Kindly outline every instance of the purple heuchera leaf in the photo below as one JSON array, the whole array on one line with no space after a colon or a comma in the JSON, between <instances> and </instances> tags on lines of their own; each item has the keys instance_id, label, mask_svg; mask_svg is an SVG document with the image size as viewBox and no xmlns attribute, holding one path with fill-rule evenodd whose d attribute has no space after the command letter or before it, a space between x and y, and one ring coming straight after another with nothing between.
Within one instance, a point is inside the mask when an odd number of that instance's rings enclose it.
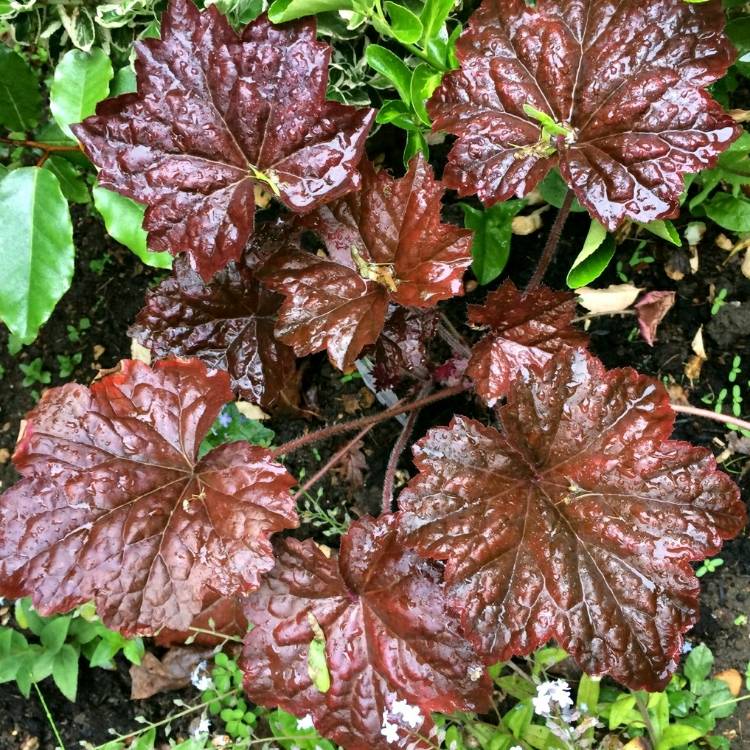
<instances>
[{"instance_id":1,"label":"purple heuchera leaf","mask_svg":"<svg viewBox=\"0 0 750 750\"><path fill-rule=\"evenodd\" d=\"M96 114L73 128L87 155L100 170L98 183L148 205L144 222L150 250L188 253L191 264L206 281L231 260L238 260L252 231L257 190L276 195L291 211L304 212L358 187L359 178L356 170L374 114L370 109L358 109L325 100L331 47L316 40L315 21L308 19L274 27L263 14L238 35L213 5L201 14L190 0L171 0L162 22L162 38L137 42L138 93L126 94L99 104Z\"/></svg>"},{"instance_id":2,"label":"purple heuchera leaf","mask_svg":"<svg viewBox=\"0 0 750 750\"><path fill-rule=\"evenodd\" d=\"M684 174L708 168L742 131L704 89L725 74L734 57L733 47L723 32L725 18L720 0L692 4L681 0L538 0L533 8L523 0L484 0L455 47L461 69L447 74L427 105L434 127L459 136L450 154L444 180L463 195L476 193L486 205L529 193L555 164L581 203L608 229L613 230L626 218L644 222L677 215ZM558 126L543 133L542 120L546 116Z\"/></svg>"},{"instance_id":3,"label":"purple heuchera leaf","mask_svg":"<svg viewBox=\"0 0 750 750\"><path fill-rule=\"evenodd\" d=\"M511 280L506 280L498 289L490 293L483 305L469 305L468 320L473 326L490 328L489 334L474 346L466 373L474 382L477 393L490 405L507 395L513 381L520 371L533 365L543 365L557 352L569 346L586 346L588 339L587 335L572 326L576 305L574 295L569 292L553 290L542 286L522 296Z\"/></svg>"},{"instance_id":4,"label":"purple heuchera leaf","mask_svg":"<svg viewBox=\"0 0 750 750\"><path fill-rule=\"evenodd\" d=\"M233 597L259 587L261 575L274 566L270 534L299 525L290 489L296 481L265 449L242 442L224 444L198 460L199 445L224 404L232 398L227 373L209 370L199 360L165 360L152 367L126 359L118 370L87 388L73 383L47 391L32 412L12 460L23 478L0 497L0 596L15 598L31 596L35 607L45 615L62 612L93 599L104 623L127 634L153 634L163 628L185 631L204 607L210 593Z\"/></svg>"},{"instance_id":5,"label":"purple heuchera leaf","mask_svg":"<svg viewBox=\"0 0 750 750\"><path fill-rule=\"evenodd\" d=\"M441 204L444 188L435 178L431 167L420 154L411 161L407 175L397 180L383 170L377 171L367 159L361 163L362 189L321 208L304 218L304 223L318 234L326 245L328 258L301 251L281 252L263 269L262 280L272 289L285 295L276 330L277 336L302 356L325 349L335 366L343 370L351 367L363 348L375 342L383 327L389 303L421 308L434 307L438 302L463 293L462 277L471 260L471 231L441 222Z\"/></svg>"},{"instance_id":6,"label":"purple heuchera leaf","mask_svg":"<svg viewBox=\"0 0 750 750\"><path fill-rule=\"evenodd\" d=\"M245 689L251 700L262 705L281 707L300 717L311 713L316 730L349 750L382 750L423 746L417 735L427 736L431 728L430 711L485 710L489 704L490 681L471 647L458 632L458 621L446 611L444 592L437 567L408 550L399 542L393 516L384 516L376 520L366 517L353 523L341 540L340 554L326 554L313 542L286 538L276 543L277 564L260 589L247 599L245 614L254 627L247 635L241 665L245 673ZM324 693L313 683L308 669L308 655L317 627L323 633L330 688ZM394 740L388 742L386 721L393 726Z\"/></svg>"},{"instance_id":7,"label":"purple heuchera leaf","mask_svg":"<svg viewBox=\"0 0 750 750\"><path fill-rule=\"evenodd\" d=\"M675 418L667 394L659 382L626 369L606 371L600 362L581 350L567 349L550 360L541 372L532 368L515 382L498 414L503 432L458 415L448 427L431 430L413 449L418 473L398 498L405 543L427 557L445 561L445 580L452 588L449 596L470 639L490 663L529 653L552 637L572 655L586 674L608 674L632 688L663 689L678 664L684 634L697 620L699 585L689 562L716 554L723 542L743 529L746 513L736 485L719 470L710 451L669 439Z\"/></svg>"},{"instance_id":8,"label":"purple heuchera leaf","mask_svg":"<svg viewBox=\"0 0 750 750\"><path fill-rule=\"evenodd\" d=\"M239 263L232 262L207 283L193 270L185 256L175 260L172 276L147 293L145 305L128 333L159 357L177 356L198 357L210 367L225 370L230 374L233 393L239 398L268 407L284 402L296 380L295 358L292 349L274 338L274 329L278 309L283 298L261 286L255 279L253 268L288 238L282 227L273 225L259 229Z\"/></svg>"}]
</instances>

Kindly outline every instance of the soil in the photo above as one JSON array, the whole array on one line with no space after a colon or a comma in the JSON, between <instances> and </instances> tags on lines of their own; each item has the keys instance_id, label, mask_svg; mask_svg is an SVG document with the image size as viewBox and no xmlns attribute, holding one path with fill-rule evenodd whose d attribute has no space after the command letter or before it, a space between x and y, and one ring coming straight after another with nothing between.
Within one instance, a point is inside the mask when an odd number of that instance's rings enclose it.
<instances>
[{"instance_id":1,"label":"soil","mask_svg":"<svg viewBox=\"0 0 750 750\"><path fill-rule=\"evenodd\" d=\"M642 252L655 260L631 268L628 264L637 242L629 239L620 246L616 260L632 282L648 290L676 290L678 301L660 328L657 345L651 348L635 333L633 316L598 317L590 321L591 348L609 366L632 366L645 373L668 379L674 390L702 407L701 398L731 387L728 377L734 355L741 356L741 373L736 380L750 400L750 282L739 272L739 257L727 261L727 253L715 247L716 232L709 228L699 248L700 270L676 283L666 275L665 265L687 267L688 254L649 236ZM164 273L143 267L135 256L109 239L98 220L80 206L74 216L78 252L74 282L36 342L13 357L7 353L7 335L0 331L0 363L4 369L0 394L0 490L17 479L9 460L22 417L34 404L35 391L73 380L89 382L101 368L109 368L131 353L126 329L140 307L145 289ZM114 671L82 668L77 704L68 703L48 680L40 685L67 748L74 748L83 739L98 745L110 739L109 728L123 732L137 728L137 714L156 721L172 710L175 697L188 701L196 696L192 690L160 695L146 701L129 701L130 680L124 662ZM704 577L701 621L689 637L693 642L705 641L714 652L718 669L733 667L744 673L750 657L750 541L745 533L722 550L723 566ZM322 355L309 358L304 366L302 384L304 413L288 415L271 422L279 442L328 422L350 419L381 408L359 378L344 382ZM382 479L390 449L401 427L396 420L374 429L364 440L365 468L354 461L322 483L324 507L347 507L352 515L380 512ZM0 750L51 750L56 744L37 697L23 699L12 684L0 685ZM724 458L723 466L740 484L745 498L750 498L750 477L746 455L727 452L727 431L716 421L679 417L674 435L708 447ZM545 227L531 237L515 237L508 273L519 285L527 281L554 213L554 209L545 214ZM565 273L588 227L585 216L571 215L557 258L546 279L552 287L565 288ZM414 434L421 435L429 425L447 422L452 412L481 414L470 399L461 397L434 405L421 414ZM289 470L310 476L348 437L338 438L292 456ZM689 382L683 367L692 354L691 341L702 324L708 357L696 382ZM743 702L725 728L736 733L735 748L750 747L750 705ZM50 375L50 384L25 386L20 366L38 358ZM465 303L481 301L486 291L479 289L447 306L449 316L459 323L465 314ZM82 356L72 373L61 378L57 356ZM88 317L90 325L72 342L68 326ZM621 282L614 263L596 286ZM720 289L727 289L725 305L712 316L711 305ZM350 481L360 469L364 472L364 488ZM402 458L402 479L411 468L408 454ZM177 724L173 737L187 732L187 723ZM316 534L316 528L302 527L299 536ZM749 623L735 624L740 615L748 615Z\"/></svg>"}]
</instances>

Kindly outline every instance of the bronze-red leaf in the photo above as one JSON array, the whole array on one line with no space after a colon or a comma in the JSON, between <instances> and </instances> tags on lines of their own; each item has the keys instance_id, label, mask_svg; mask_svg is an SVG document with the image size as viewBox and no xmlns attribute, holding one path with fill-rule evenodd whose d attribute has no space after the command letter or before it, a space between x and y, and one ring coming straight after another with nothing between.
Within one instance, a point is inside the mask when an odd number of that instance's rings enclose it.
<instances>
[{"instance_id":1,"label":"bronze-red leaf","mask_svg":"<svg viewBox=\"0 0 750 750\"><path fill-rule=\"evenodd\" d=\"M441 199L445 189L434 177L431 167L420 154L411 161L408 172L403 178L395 179L384 170L377 171L369 161L362 160L362 189L321 208L304 218L304 223L321 237L328 251L327 259L299 252L282 255L263 272L264 284L288 297L281 310L276 334L300 356L327 348L330 359L340 370L351 367L363 348L375 341L383 327L389 300L401 305L422 308L433 307L440 301L463 293L462 276L471 262L471 231L441 222Z\"/></svg>"},{"instance_id":2,"label":"bronze-red leaf","mask_svg":"<svg viewBox=\"0 0 750 750\"><path fill-rule=\"evenodd\" d=\"M447 613L439 571L431 564L401 546L392 515L376 520L365 518L353 523L341 542L340 555L327 556L312 542L285 538L276 545L277 564L260 589L249 597L245 612L254 627L248 634L242 661L246 692L253 701L267 706L279 706L300 717L311 713L317 731L350 750L383 750L420 744L417 734L427 735L431 727L429 711L482 710L488 706L490 681L470 646L458 633L458 621ZM331 682L327 692L321 692L310 679L307 656L318 625L326 639L325 655ZM382 733L385 720L394 725L399 740L389 743ZM420 710L421 716L410 716L412 727L400 711L405 703Z\"/></svg>"},{"instance_id":3,"label":"bronze-red leaf","mask_svg":"<svg viewBox=\"0 0 750 750\"><path fill-rule=\"evenodd\" d=\"M137 44L138 94L128 94L103 102L93 116L73 128L86 153L99 169L99 183L148 205L144 226L149 232L149 249L188 254L193 266L206 281L231 260L238 260L253 228L256 189L275 194L292 211L305 211L354 189L358 183L357 165L375 112L325 100L330 46L316 40L315 21L307 19L279 26L272 25L264 14L238 35L213 5L201 13L190 0L170 0L162 25L162 39L148 39Z\"/></svg>"},{"instance_id":4,"label":"bronze-red leaf","mask_svg":"<svg viewBox=\"0 0 750 750\"><path fill-rule=\"evenodd\" d=\"M652 347L655 343L658 326L675 303L676 293L672 291L652 291L645 294L634 306L637 316L640 332L645 341Z\"/></svg>"},{"instance_id":5,"label":"bronze-red leaf","mask_svg":"<svg viewBox=\"0 0 750 750\"><path fill-rule=\"evenodd\" d=\"M445 581L452 586L451 599L470 638L490 662L529 653L552 637L591 675L608 674L632 688L662 689L677 666L684 634L697 620L699 585L689 562L715 554L724 540L737 534L745 523L745 510L734 482L718 470L710 451L669 439L675 417L661 383L627 369L606 371L599 361L580 350L569 349L551 359L542 372L532 370L516 380L499 415L503 433L464 417L456 417L448 428L433 429L413 450L419 473L398 498L406 542L427 557L445 560Z\"/></svg>"},{"instance_id":6,"label":"bronze-red leaf","mask_svg":"<svg viewBox=\"0 0 750 750\"><path fill-rule=\"evenodd\" d=\"M211 367L229 372L233 391L237 397L267 408L284 399L285 390L297 377L293 350L275 338L274 327L282 297L269 291L255 280L252 269L258 250L253 242L239 264L233 262L207 283L193 270L185 257L178 258L174 263L172 276L147 293L145 306L128 332L157 357L180 356L197 357Z\"/></svg>"},{"instance_id":7,"label":"bronze-red leaf","mask_svg":"<svg viewBox=\"0 0 750 750\"><path fill-rule=\"evenodd\" d=\"M151 368L140 362L125 360L118 371L87 387L71 384L46 392L32 413L12 459L23 478L0 497L0 595L13 598L29 596L42 614L61 612L93 599L105 624L128 634L153 634L161 628L184 630L192 623L210 592L228 597L257 589L262 574L274 567L270 534L299 525L290 489L296 481L265 449L241 441L221 446L198 460L199 446L223 405L232 398L228 374L209 370L199 360L164 360Z\"/></svg>"},{"instance_id":8,"label":"bronze-red leaf","mask_svg":"<svg viewBox=\"0 0 750 750\"><path fill-rule=\"evenodd\" d=\"M523 297L511 280L506 280L501 287L489 294L483 305L469 305L468 320L474 326L489 327L492 331L474 346L466 373L474 382L477 393L491 405L507 395L512 382L521 370L543 365L557 352L568 346L585 346L589 338L571 325L575 312L575 299L572 293L555 291L545 287L539 287Z\"/></svg>"},{"instance_id":9,"label":"bronze-red leaf","mask_svg":"<svg viewBox=\"0 0 750 750\"><path fill-rule=\"evenodd\" d=\"M523 0L484 0L456 45L461 69L448 74L427 105L435 128L457 135L443 179L463 195L476 193L486 205L529 193L555 164L580 201L607 229L614 230L626 217L641 222L678 215L684 174L708 168L742 131L704 89L725 74L734 57L734 49L723 31L725 19L720 0L692 4L679 0L538 0L533 7ZM550 118L558 128L542 130L542 118Z\"/></svg>"}]
</instances>

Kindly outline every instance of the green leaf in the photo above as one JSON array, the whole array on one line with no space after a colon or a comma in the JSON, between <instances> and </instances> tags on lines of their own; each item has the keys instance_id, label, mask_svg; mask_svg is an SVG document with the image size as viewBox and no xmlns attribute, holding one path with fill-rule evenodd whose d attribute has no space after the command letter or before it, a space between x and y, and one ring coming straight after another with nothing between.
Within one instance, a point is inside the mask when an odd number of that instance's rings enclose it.
<instances>
[{"instance_id":1,"label":"green leaf","mask_svg":"<svg viewBox=\"0 0 750 750\"><path fill-rule=\"evenodd\" d=\"M407 104L400 100L393 99L385 101L380 108L376 116L376 121L381 124L389 123L408 131L415 131L419 130L419 126L414 122L412 111Z\"/></svg>"},{"instance_id":2,"label":"green leaf","mask_svg":"<svg viewBox=\"0 0 750 750\"><path fill-rule=\"evenodd\" d=\"M454 5L454 0L426 0L420 15L423 31L422 39L425 44L429 40L437 38Z\"/></svg>"},{"instance_id":3,"label":"green leaf","mask_svg":"<svg viewBox=\"0 0 750 750\"><path fill-rule=\"evenodd\" d=\"M59 17L73 44L81 50L85 52L89 52L96 38L96 31L93 17L89 9L81 5L75 7L69 8L63 5L58 5L57 8Z\"/></svg>"},{"instance_id":4,"label":"green leaf","mask_svg":"<svg viewBox=\"0 0 750 750\"><path fill-rule=\"evenodd\" d=\"M619 695L611 705L609 713L609 730L611 731L622 725L627 725L629 722L629 718L633 711L636 705L636 699L635 695L624 693Z\"/></svg>"},{"instance_id":5,"label":"green leaf","mask_svg":"<svg viewBox=\"0 0 750 750\"><path fill-rule=\"evenodd\" d=\"M14 616L19 627L29 630L36 635L39 636L47 620L43 618L33 609L30 598L24 598L16 601L14 609Z\"/></svg>"},{"instance_id":6,"label":"green leaf","mask_svg":"<svg viewBox=\"0 0 750 750\"><path fill-rule=\"evenodd\" d=\"M302 17L330 11L347 10L354 10L351 0L274 0L269 7L268 16L273 23L281 23L297 19Z\"/></svg>"},{"instance_id":7,"label":"green leaf","mask_svg":"<svg viewBox=\"0 0 750 750\"><path fill-rule=\"evenodd\" d=\"M505 268L509 257L512 235L512 220L526 205L525 201L512 199L505 202L497 203L483 210L472 207L466 204L460 204L464 213L464 226L475 231L472 242L472 270L480 284L488 284L499 276Z\"/></svg>"},{"instance_id":8,"label":"green leaf","mask_svg":"<svg viewBox=\"0 0 750 750\"><path fill-rule=\"evenodd\" d=\"M109 83L113 76L113 68L108 56L99 48L86 52L79 50L71 50L66 53L56 67L50 93L50 109L57 123L68 136L74 137L69 125L78 123L95 112L96 105L109 95Z\"/></svg>"},{"instance_id":9,"label":"green leaf","mask_svg":"<svg viewBox=\"0 0 750 750\"><path fill-rule=\"evenodd\" d=\"M4 268L0 280L0 318L15 336L24 343L29 343L35 338L39 328L46 322L60 298L70 286L74 268L74 252L72 226L68 206L55 175L48 170L32 167L25 167L13 171L0 181L0 267Z\"/></svg>"},{"instance_id":10,"label":"green leaf","mask_svg":"<svg viewBox=\"0 0 750 750\"><path fill-rule=\"evenodd\" d=\"M90 202L90 196L88 186L74 165L64 157L52 155L44 163L43 168L47 169L53 173L57 178L64 196L70 201L76 203L85 204Z\"/></svg>"},{"instance_id":11,"label":"green leaf","mask_svg":"<svg viewBox=\"0 0 750 750\"><path fill-rule=\"evenodd\" d=\"M442 77L442 73L436 72L431 66L426 63L420 63L415 69L412 74L410 86L410 96L412 107L417 115L424 125L430 126L431 122L425 104L435 90L440 84Z\"/></svg>"},{"instance_id":12,"label":"green leaf","mask_svg":"<svg viewBox=\"0 0 750 750\"><path fill-rule=\"evenodd\" d=\"M390 18L390 28L393 35L396 40L404 44L413 44L421 39L423 32L422 24L419 17L407 8L391 1L387 0L385 3L385 8Z\"/></svg>"},{"instance_id":13,"label":"green leaf","mask_svg":"<svg viewBox=\"0 0 750 750\"><path fill-rule=\"evenodd\" d=\"M590 227L582 249L574 261L565 281L570 288L575 289L586 285L601 275L613 257L616 247L615 240L596 219L592 219Z\"/></svg>"},{"instance_id":14,"label":"green leaf","mask_svg":"<svg viewBox=\"0 0 750 750\"><path fill-rule=\"evenodd\" d=\"M596 715L596 711L599 700L601 682L601 678L591 677L584 673L580 680L577 693L576 704L579 710L584 710L592 715Z\"/></svg>"},{"instance_id":15,"label":"green leaf","mask_svg":"<svg viewBox=\"0 0 750 750\"><path fill-rule=\"evenodd\" d=\"M52 674L54 661L56 654L36 646L31 665L31 678L33 682L40 682L48 677Z\"/></svg>"},{"instance_id":16,"label":"green leaf","mask_svg":"<svg viewBox=\"0 0 750 750\"><path fill-rule=\"evenodd\" d=\"M691 650L686 660L683 668L683 672L690 682L691 690L695 693L699 686L699 684L708 678L713 667L714 661L713 655L709 648L704 644L700 644Z\"/></svg>"},{"instance_id":17,"label":"green leaf","mask_svg":"<svg viewBox=\"0 0 750 750\"><path fill-rule=\"evenodd\" d=\"M661 735L669 723L669 703L666 694L662 692L657 692L648 694L642 692L638 693L643 696L642 700L647 700L647 706L653 728L657 737Z\"/></svg>"},{"instance_id":18,"label":"green leaf","mask_svg":"<svg viewBox=\"0 0 750 750\"><path fill-rule=\"evenodd\" d=\"M156 729L152 726L148 731L137 737L133 743L129 746L129 750L154 750L156 739Z\"/></svg>"},{"instance_id":19,"label":"green leaf","mask_svg":"<svg viewBox=\"0 0 750 750\"><path fill-rule=\"evenodd\" d=\"M52 676L55 683L64 696L72 702L75 702L77 690L79 665L79 653L71 644L64 644L60 650L55 656L52 668Z\"/></svg>"},{"instance_id":20,"label":"green leaf","mask_svg":"<svg viewBox=\"0 0 750 750\"><path fill-rule=\"evenodd\" d=\"M45 624L40 634L40 640L45 649L53 653L57 653L62 647L68 634L71 618L70 616L60 616L52 619Z\"/></svg>"},{"instance_id":21,"label":"green leaf","mask_svg":"<svg viewBox=\"0 0 750 750\"><path fill-rule=\"evenodd\" d=\"M721 191L705 203L706 214L715 222L725 229L736 232L750 232L750 200L743 197L730 195Z\"/></svg>"},{"instance_id":22,"label":"green leaf","mask_svg":"<svg viewBox=\"0 0 750 750\"><path fill-rule=\"evenodd\" d=\"M137 91L137 80L133 68L128 65L121 68L116 72L110 85L110 96L114 97L126 93L132 93Z\"/></svg>"},{"instance_id":23,"label":"green leaf","mask_svg":"<svg viewBox=\"0 0 750 750\"><path fill-rule=\"evenodd\" d=\"M411 86L411 72L398 56L386 48L376 44L369 44L366 50L366 60L371 67L390 81L394 86L400 97L406 104L411 106L410 90Z\"/></svg>"},{"instance_id":24,"label":"green leaf","mask_svg":"<svg viewBox=\"0 0 750 750\"><path fill-rule=\"evenodd\" d=\"M35 127L40 117L42 104L38 81L31 68L22 57L5 45L0 43L0 123L11 131L25 132Z\"/></svg>"},{"instance_id":25,"label":"green leaf","mask_svg":"<svg viewBox=\"0 0 750 750\"><path fill-rule=\"evenodd\" d=\"M503 722L515 737L519 737L524 734L533 719L534 713L533 705L530 699L525 699L514 705L503 717Z\"/></svg>"},{"instance_id":26,"label":"green leaf","mask_svg":"<svg viewBox=\"0 0 750 750\"><path fill-rule=\"evenodd\" d=\"M658 237L665 240L678 247L682 244L681 239L677 230L672 222L667 220L655 220L645 224L638 224L643 228Z\"/></svg>"},{"instance_id":27,"label":"green leaf","mask_svg":"<svg viewBox=\"0 0 750 750\"><path fill-rule=\"evenodd\" d=\"M662 736L656 746L656 750L671 750L677 747L683 746L702 737L704 733L699 730L685 724L671 724L664 729Z\"/></svg>"},{"instance_id":28,"label":"green leaf","mask_svg":"<svg viewBox=\"0 0 750 750\"><path fill-rule=\"evenodd\" d=\"M496 679L497 686L504 692L520 701L533 697L536 693L535 686L527 680L517 675L506 675Z\"/></svg>"},{"instance_id":29,"label":"green leaf","mask_svg":"<svg viewBox=\"0 0 750 750\"><path fill-rule=\"evenodd\" d=\"M421 151L427 161L429 158L429 147L423 133L418 129L407 131L407 137L403 157L403 162L405 169L408 169L409 163L414 156Z\"/></svg>"},{"instance_id":30,"label":"green leaf","mask_svg":"<svg viewBox=\"0 0 750 750\"><path fill-rule=\"evenodd\" d=\"M145 652L145 647L142 638L133 638L135 639L128 640L123 647L122 652L126 659L133 664L140 665Z\"/></svg>"},{"instance_id":31,"label":"green leaf","mask_svg":"<svg viewBox=\"0 0 750 750\"><path fill-rule=\"evenodd\" d=\"M309 646L308 653L307 667L309 676L317 690L322 693L326 693L330 689L331 681L326 659L326 641L321 627L313 615L308 612L308 621L313 631L314 636Z\"/></svg>"},{"instance_id":32,"label":"green leaf","mask_svg":"<svg viewBox=\"0 0 750 750\"><path fill-rule=\"evenodd\" d=\"M113 238L130 249L147 265L157 268L168 269L172 267L172 256L167 252L152 252L147 249L147 233L142 227L145 207L131 199L97 185L93 189L94 204L104 220L107 231Z\"/></svg>"},{"instance_id":33,"label":"green leaf","mask_svg":"<svg viewBox=\"0 0 750 750\"><path fill-rule=\"evenodd\" d=\"M715 719L726 718L735 712L737 706L736 702L725 682L719 680L711 679L700 683L695 691L698 695L697 710L701 716Z\"/></svg>"},{"instance_id":34,"label":"green leaf","mask_svg":"<svg viewBox=\"0 0 750 750\"><path fill-rule=\"evenodd\" d=\"M89 658L89 663L91 667L95 667L106 668L110 666L114 657L120 648L120 644L103 639L98 644Z\"/></svg>"}]
</instances>

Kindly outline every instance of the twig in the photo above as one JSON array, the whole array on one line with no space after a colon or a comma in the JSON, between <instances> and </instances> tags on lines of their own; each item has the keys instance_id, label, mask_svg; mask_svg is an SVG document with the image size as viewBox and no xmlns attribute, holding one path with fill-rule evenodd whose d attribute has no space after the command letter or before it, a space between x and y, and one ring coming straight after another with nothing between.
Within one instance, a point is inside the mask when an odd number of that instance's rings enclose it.
<instances>
[{"instance_id":1,"label":"twig","mask_svg":"<svg viewBox=\"0 0 750 750\"><path fill-rule=\"evenodd\" d=\"M570 188L568 190L549 234L541 256L536 269L524 292L524 296L533 291L541 282L556 252L564 225L568 217L574 198L574 193Z\"/></svg>"},{"instance_id":2,"label":"twig","mask_svg":"<svg viewBox=\"0 0 750 750\"><path fill-rule=\"evenodd\" d=\"M0 143L20 147L37 149L44 152L37 162L37 166L42 166L53 152L77 152L81 150L78 144L73 145L61 144L53 144L31 140L17 140L5 138L0 138Z\"/></svg>"},{"instance_id":3,"label":"twig","mask_svg":"<svg viewBox=\"0 0 750 750\"><path fill-rule=\"evenodd\" d=\"M445 314L441 313L440 318L440 322L438 326L438 334L452 350L466 358L469 358L471 354L471 348L467 343L462 335L459 333Z\"/></svg>"},{"instance_id":4,"label":"twig","mask_svg":"<svg viewBox=\"0 0 750 750\"><path fill-rule=\"evenodd\" d=\"M415 409L410 415L392 449L386 469L383 486L382 503L382 514L390 513L393 509L393 494L396 472L399 460L413 431L420 410ZM433 384L427 383L422 389L419 395L420 399L424 398L431 389Z\"/></svg>"},{"instance_id":5,"label":"twig","mask_svg":"<svg viewBox=\"0 0 750 750\"><path fill-rule=\"evenodd\" d=\"M674 411L681 413L692 415L714 420L722 423L736 426L742 429L750 431L750 422L741 419L733 416L708 410L688 405L673 403L671 405Z\"/></svg>"},{"instance_id":6,"label":"twig","mask_svg":"<svg viewBox=\"0 0 750 750\"><path fill-rule=\"evenodd\" d=\"M391 408L377 414L367 416L350 422L333 425L314 432L303 435L280 446L271 453L274 458L291 453L310 444L331 438L339 434L362 429L366 426L380 423L400 414L409 412L462 393L466 390L466 385L458 385L443 389L424 398L407 403L400 401Z\"/></svg>"},{"instance_id":7,"label":"twig","mask_svg":"<svg viewBox=\"0 0 750 750\"><path fill-rule=\"evenodd\" d=\"M301 487L294 496L295 504L305 494L333 468L337 464L341 461L344 457L375 425L375 422L366 426L361 430L347 443L338 451L311 477Z\"/></svg>"},{"instance_id":8,"label":"twig","mask_svg":"<svg viewBox=\"0 0 750 750\"><path fill-rule=\"evenodd\" d=\"M56 740L59 746L60 750L65 750L65 746L52 715L49 709L42 693L36 681L34 680L33 685L37 694L48 722L51 727Z\"/></svg>"}]
</instances>

